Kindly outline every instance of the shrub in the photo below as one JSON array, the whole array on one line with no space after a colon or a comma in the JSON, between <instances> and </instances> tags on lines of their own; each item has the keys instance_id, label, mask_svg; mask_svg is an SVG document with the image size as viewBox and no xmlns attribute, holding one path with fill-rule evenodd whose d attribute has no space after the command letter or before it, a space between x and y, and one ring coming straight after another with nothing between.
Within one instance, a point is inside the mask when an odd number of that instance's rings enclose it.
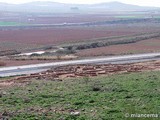
<instances>
[{"instance_id":1,"label":"shrub","mask_svg":"<svg viewBox=\"0 0 160 120\"><path fill-rule=\"evenodd\" d=\"M102 89L98 86L92 86L92 91L100 91Z\"/></svg>"},{"instance_id":2,"label":"shrub","mask_svg":"<svg viewBox=\"0 0 160 120\"><path fill-rule=\"evenodd\" d=\"M40 54L34 53L29 56L31 57L38 56L42 56Z\"/></svg>"},{"instance_id":3,"label":"shrub","mask_svg":"<svg viewBox=\"0 0 160 120\"><path fill-rule=\"evenodd\" d=\"M61 55L72 54L76 53L76 51L72 49L65 49L61 50L58 50L56 53Z\"/></svg>"}]
</instances>

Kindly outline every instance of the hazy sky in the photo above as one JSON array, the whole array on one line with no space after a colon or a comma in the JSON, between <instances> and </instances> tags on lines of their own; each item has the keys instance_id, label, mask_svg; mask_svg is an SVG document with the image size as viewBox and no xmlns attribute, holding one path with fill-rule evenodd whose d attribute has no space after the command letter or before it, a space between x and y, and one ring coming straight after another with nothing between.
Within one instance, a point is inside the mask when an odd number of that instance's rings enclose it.
<instances>
[{"instance_id":1,"label":"hazy sky","mask_svg":"<svg viewBox=\"0 0 160 120\"><path fill-rule=\"evenodd\" d=\"M55 2L70 3L78 3L82 4L86 3L88 4L99 3L104 2L117 1L125 3L133 4L137 5L148 6L159 6L160 8L160 0L0 0L0 2L15 3L15 4L20 3L24 3L34 1L50 1Z\"/></svg>"}]
</instances>

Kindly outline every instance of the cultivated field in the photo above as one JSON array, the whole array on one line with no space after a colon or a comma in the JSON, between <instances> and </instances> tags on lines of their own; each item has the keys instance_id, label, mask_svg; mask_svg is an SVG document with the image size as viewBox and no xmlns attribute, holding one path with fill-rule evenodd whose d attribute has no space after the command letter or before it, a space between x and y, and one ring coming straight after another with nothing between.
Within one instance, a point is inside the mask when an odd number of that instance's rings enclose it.
<instances>
[{"instance_id":1,"label":"cultivated field","mask_svg":"<svg viewBox=\"0 0 160 120\"><path fill-rule=\"evenodd\" d=\"M118 14L112 13L114 14L85 14L77 15L73 14L65 15L55 15L57 16L50 15L46 15L34 16L34 18L23 17L23 20L21 17L23 16L11 16L14 18L3 16L5 18L2 18L3 22L0 22L2 24L0 32L0 55L12 55L25 52L29 52L44 51L50 47L54 47L59 48L68 46L73 45L73 46L78 45L91 43L96 44L102 41L108 45L101 45L95 48L89 47L83 50L77 49L73 49L73 50L78 58L85 57L100 56L118 54L128 54L137 53L152 52L156 52L160 50L156 43L160 43L159 42L158 38L151 37L151 39L147 39L144 38L147 36L160 34L159 33L160 26L159 25L158 18L155 19L147 18L147 21L143 18L151 16L148 14L135 14L131 15L125 14ZM49 28L44 26L35 27L28 26L27 28L23 28L24 25L29 25L25 19L31 21L30 25L41 24L57 24L57 22L62 23L69 23L92 22L88 25L68 26L54 26ZM12 60L6 59L0 60L6 63L6 66L13 66L19 64L19 65L26 64L30 64L32 60L34 63L42 63L48 62L48 59L38 59L38 61L34 59L22 60L16 61L12 59ZM151 40L155 42L156 46L152 45L145 45L151 43ZM138 38L138 41L134 41L132 39L136 40L139 35L141 38ZM12 24L14 27L7 27L7 26ZM142 38L146 40L145 41L141 41ZM114 45L118 43L123 45ZM22 20L21 23L18 19ZM64 16L67 19L63 19ZM107 23L103 22L107 20ZM4 26L2 26L6 24L6 27ZM132 42L137 42L133 44ZM109 43L106 41L110 41Z\"/></svg>"},{"instance_id":2,"label":"cultivated field","mask_svg":"<svg viewBox=\"0 0 160 120\"><path fill-rule=\"evenodd\" d=\"M96 27L73 27L62 28L44 29L38 29L18 30L4 30L6 31L1 30L0 33L0 42L1 42L0 46L0 50L14 50L12 49L20 50L38 48L44 46L49 46L54 45L52 46L69 43L74 43L83 41L87 42L89 42L85 40L91 40L97 38L107 37L120 36L131 35L145 33L152 32L156 32L160 29L158 27L154 27L154 26L151 28L143 26L142 27L134 26L129 27L120 25L115 25L117 26L110 26L102 27L104 26Z\"/></svg>"},{"instance_id":3,"label":"cultivated field","mask_svg":"<svg viewBox=\"0 0 160 120\"><path fill-rule=\"evenodd\" d=\"M76 54L77 55L82 57L95 56L111 55L115 55L132 54L145 53L160 52L160 39L159 37L157 38L151 39L137 42L135 43L127 44L115 45L103 47L89 49L83 50L78 51Z\"/></svg>"},{"instance_id":4,"label":"cultivated field","mask_svg":"<svg viewBox=\"0 0 160 120\"><path fill-rule=\"evenodd\" d=\"M145 13L141 12L137 13L131 12L130 14L126 13L119 13L109 12L111 13L80 14L31 14L23 13L25 14L17 13L3 13L0 18L0 26L2 27L0 31L0 50L15 49L21 49L19 50L25 49L38 48L43 46L52 45L56 45L75 42L84 41L88 39L92 40L92 39L104 37L109 37L126 35L141 34L141 33L158 32L159 30L158 20L159 13L155 16L149 13L151 12ZM40 27L36 28L32 27L28 27L24 29L23 26L38 25L52 25L55 24L64 24L63 26L49 28L45 27ZM84 25L72 26L66 26L65 24L69 23L84 23L86 22L90 23L83 26ZM16 26L10 28L6 26Z\"/></svg>"},{"instance_id":5,"label":"cultivated field","mask_svg":"<svg viewBox=\"0 0 160 120\"><path fill-rule=\"evenodd\" d=\"M22 13L24 14L18 13L11 13L5 14L5 13L0 16L0 20L6 22L18 23L33 24L53 24L70 23L77 23L88 22L105 21L110 21L124 19L141 18L150 18L154 16L150 13L150 12L131 12L127 13L123 12L111 12L111 11L107 13L93 13L95 14L90 13L86 13L78 14L74 13L66 14L32 14ZM159 18L160 14L157 14L157 15L153 17L158 18Z\"/></svg>"}]
</instances>

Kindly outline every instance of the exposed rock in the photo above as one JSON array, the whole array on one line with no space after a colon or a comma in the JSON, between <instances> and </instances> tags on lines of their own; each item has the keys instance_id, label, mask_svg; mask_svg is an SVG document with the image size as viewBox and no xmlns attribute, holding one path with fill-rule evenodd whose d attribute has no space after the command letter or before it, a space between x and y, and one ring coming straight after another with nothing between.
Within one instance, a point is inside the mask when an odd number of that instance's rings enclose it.
<instances>
[{"instance_id":1,"label":"exposed rock","mask_svg":"<svg viewBox=\"0 0 160 120\"><path fill-rule=\"evenodd\" d=\"M76 111L78 112L71 112L70 114L75 116L79 116L80 114L80 112Z\"/></svg>"}]
</instances>

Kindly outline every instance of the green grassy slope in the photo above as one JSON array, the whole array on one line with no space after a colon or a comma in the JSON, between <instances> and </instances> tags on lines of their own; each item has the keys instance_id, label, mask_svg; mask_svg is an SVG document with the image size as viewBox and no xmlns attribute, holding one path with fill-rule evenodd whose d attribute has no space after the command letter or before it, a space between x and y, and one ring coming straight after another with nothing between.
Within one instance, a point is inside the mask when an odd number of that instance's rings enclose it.
<instances>
[{"instance_id":1,"label":"green grassy slope","mask_svg":"<svg viewBox=\"0 0 160 120\"><path fill-rule=\"evenodd\" d=\"M160 72L145 72L143 73L136 73L117 75L112 76L108 77L107 76L91 78L75 79L71 79L65 80L61 82L55 81L42 81L32 80L32 83L22 87L12 87L4 89L0 89L1 94L0 97L0 113L2 113L6 116L14 120L126 120L139 120L138 118L126 118L125 115L126 113L133 114L137 113L142 114L158 114L160 111ZM155 120L157 118L144 118L144 120ZM79 115L73 115L71 114L77 111ZM143 120L141 117L140 120Z\"/></svg>"}]
</instances>

